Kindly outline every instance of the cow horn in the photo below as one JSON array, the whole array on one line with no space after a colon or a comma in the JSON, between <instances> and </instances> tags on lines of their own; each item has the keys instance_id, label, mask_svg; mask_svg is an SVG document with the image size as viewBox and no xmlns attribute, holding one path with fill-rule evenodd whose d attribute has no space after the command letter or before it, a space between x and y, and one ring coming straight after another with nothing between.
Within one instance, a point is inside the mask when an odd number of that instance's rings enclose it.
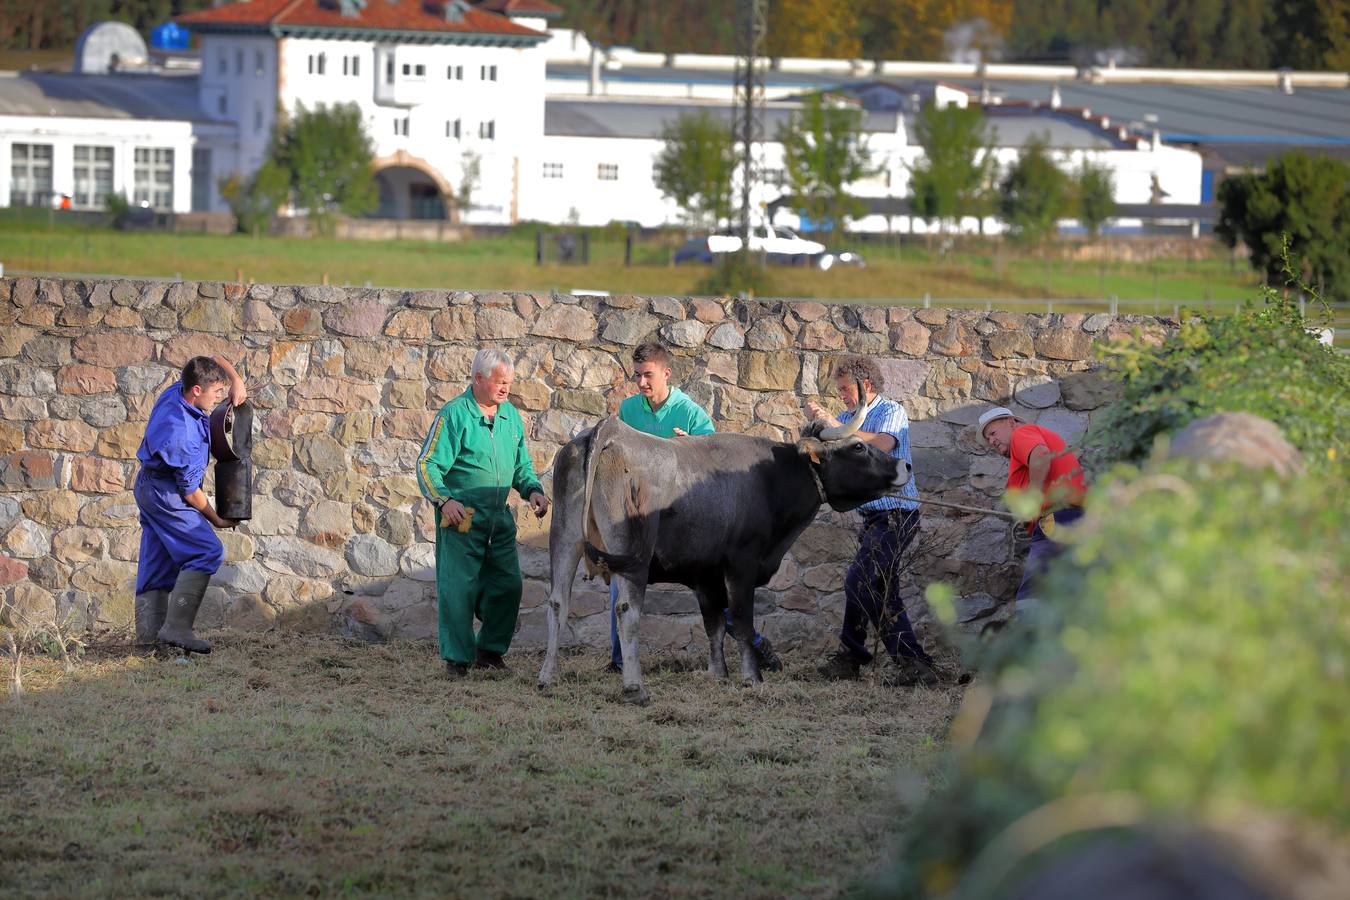
<instances>
[{"instance_id":1,"label":"cow horn","mask_svg":"<svg viewBox=\"0 0 1350 900\"><path fill-rule=\"evenodd\" d=\"M842 425L829 427L822 429L817 437L824 441L838 441L852 436L860 430L864 416L863 411L866 405L866 397L862 379L856 379L858 394L858 403L854 414L849 422Z\"/></svg>"}]
</instances>

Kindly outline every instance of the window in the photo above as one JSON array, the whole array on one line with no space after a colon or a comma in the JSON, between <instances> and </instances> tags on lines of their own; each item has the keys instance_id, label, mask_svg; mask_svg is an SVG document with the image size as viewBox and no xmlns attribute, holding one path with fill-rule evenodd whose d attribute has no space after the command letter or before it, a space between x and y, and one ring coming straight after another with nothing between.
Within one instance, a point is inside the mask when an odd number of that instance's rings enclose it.
<instances>
[{"instance_id":1,"label":"window","mask_svg":"<svg viewBox=\"0 0 1350 900\"><path fill-rule=\"evenodd\" d=\"M463 80L463 66L461 65L447 66L447 79L452 80Z\"/></svg>"},{"instance_id":2,"label":"window","mask_svg":"<svg viewBox=\"0 0 1350 900\"><path fill-rule=\"evenodd\" d=\"M495 121L480 122L479 136L481 139L490 140L495 139Z\"/></svg>"},{"instance_id":3,"label":"window","mask_svg":"<svg viewBox=\"0 0 1350 900\"><path fill-rule=\"evenodd\" d=\"M359 76L359 56L343 56L343 72L344 76L348 75L353 76Z\"/></svg>"},{"instance_id":4,"label":"window","mask_svg":"<svg viewBox=\"0 0 1350 900\"><path fill-rule=\"evenodd\" d=\"M484 65L480 67L480 79L486 81L497 81L497 65Z\"/></svg>"},{"instance_id":5,"label":"window","mask_svg":"<svg viewBox=\"0 0 1350 900\"><path fill-rule=\"evenodd\" d=\"M599 180L612 181L618 180L618 164L598 163L598 169L597 176Z\"/></svg>"},{"instance_id":6,"label":"window","mask_svg":"<svg viewBox=\"0 0 1350 900\"><path fill-rule=\"evenodd\" d=\"M224 76L228 76L228 56L227 52L224 48L220 48L217 58L218 62L218 74Z\"/></svg>"},{"instance_id":7,"label":"window","mask_svg":"<svg viewBox=\"0 0 1350 900\"><path fill-rule=\"evenodd\" d=\"M223 116L228 114L228 108L227 95L223 93L218 97L218 113Z\"/></svg>"},{"instance_id":8,"label":"window","mask_svg":"<svg viewBox=\"0 0 1350 900\"><path fill-rule=\"evenodd\" d=\"M386 74L386 83L392 84L394 82L395 72L395 65L393 57L390 56L386 58L385 76Z\"/></svg>"},{"instance_id":9,"label":"window","mask_svg":"<svg viewBox=\"0 0 1350 900\"><path fill-rule=\"evenodd\" d=\"M351 74L354 76L359 76L360 72L360 68L359 64L360 60L360 56L351 56Z\"/></svg>"},{"instance_id":10,"label":"window","mask_svg":"<svg viewBox=\"0 0 1350 900\"><path fill-rule=\"evenodd\" d=\"M409 131L410 121L409 117L394 118L394 134L405 137L409 135Z\"/></svg>"},{"instance_id":11,"label":"window","mask_svg":"<svg viewBox=\"0 0 1350 900\"><path fill-rule=\"evenodd\" d=\"M260 77L264 75L266 70L266 66L264 54L262 50L255 50L255 76Z\"/></svg>"},{"instance_id":12,"label":"window","mask_svg":"<svg viewBox=\"0 0 1350 900\"><path fill-rule=\"evenodd\" d=\"M404 77L414 80L425 80L425 65L421 64L408 64L404 63L402 67L402 73Z\"/></svg>"},{"instance_id":13,"label":"window","mask_svg":"<svg viewBox=\"0 0 1350 900\"><path fill-rule=\"evenodd\" d=\"M455 119L446 121L446 138L461 139L461 119Z\"/></svg>"},{"instance_id":14,"label":"window","mask_svg":"<svg viewBox=\"0 0 1350 900\"><path fill-rule=\"evenodd\" d=\"M244 50L237 47L235 55L235 75L242 75L244 63Z\"/></svg>"},{"instance_id":15,"label":"window","mask_svg":"<svg viewBox=\"0 0 1350 900\"><path fill-rule=\"evenodd\" d=\"M254 113L254 127L255 133L261 133L264 128L264 119L263 108L261 102L255 100Z\"/></svg>"},{"instance_id":16,"label":"window","mask_svg":"<svg viewBox=\"0 0 1350 900\"><path fill-rule=\"evenodd\" d=\"M543 177L546 179L560 179L563 177L564 167L562 163L553 163L547 162L543 164Z\"/></svg>"},{"instance_id":17,"label":"window","mask_svg":"<svg viewBox=\"0 0 1350 900\"><path fill-rule=\"evenodd\" d=\"M112 147L98 146L78 146L74 146L74 193L72 199L74 207L84 209L103 209L106 197L112 192L114 151Z\"/></svg>"},{"instance_id":18,"label":"window","mask_svg":"<svg viewBox=\"0 0 1350 900\"><path fill-rule=\"evenodd\" d=\"M326 67L326 54L321 53L319 54L311 54L308 58L308 74L324 76Z\"/></svg>"},{"instance_id":19,"label":"window","mask_svg":"<svg viewBox=\"0 0 1350 900\"><path fill-rule=\"evenodd\" d=\"M151 208L166 210L171 209L173 204L174 152L171 148L136 148L134 152L134 181L133 202L137 205L148 204Z\"/></svg>"},{"instance_id":20,"label":"window","mask_svg":"<svg viewBox=\"0 0 1350 900\"><path fill-rule=\"evenodd\" d=\"M26 144L14 143L12 147L11 180L11 206L34 206L48 204L52 193L52 146L43 144Z\"/></svg>"}]
</instances>

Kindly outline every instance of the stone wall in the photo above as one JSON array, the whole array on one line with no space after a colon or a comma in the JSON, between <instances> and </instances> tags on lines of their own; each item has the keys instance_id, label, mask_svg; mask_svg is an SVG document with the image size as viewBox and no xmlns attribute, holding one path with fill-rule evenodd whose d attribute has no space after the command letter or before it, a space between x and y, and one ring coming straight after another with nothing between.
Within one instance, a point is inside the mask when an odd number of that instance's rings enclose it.
<instances>
[{"instance_id":1,"label":"stone wall","mask_svg":"<svg viewBox=\"0 0 1350 900\"><path fill-rule=\"evenodd\" d=\"M676 381L711 412L718 428L778 438L796 437L804 395L830 394L830 361L848 351L878 356L891 394L908 408L918 485L929 496L977 506L995 505L1006 465L982 447L971 424L984 406L999 401L1071 438L1081 433L1106 395L1089 368L1093 341L1114 339L1139 326L1160 334L1165 324L1143 319L722 301L660 297L579 298L544 294L377 290L237 284L0 279L0 584L7 620L69 610L93 628L128 626L140 530L130 490L145 421L157 395L194 354L226 354L249 379L257 412L254 519L222 536L228 556L200 616L204 626L336 630L369 638L434 636L433 513L419 493L412 466L436 409L463 390L474 351L486 342L506 348L518 362L514 400L526 419L532 457L544 481L558 447L629 394L630 349L644 339L661 338L678 354ZM829 643L841 617L843 569L856 544L853 518L824 511L756 602L760 628L784 646L814 649ZM936 578L955 582L966 617L988 612L1008 597L1019 569L1007 528L996 518L929 510L913 565L912 593ZM518 646L542 640L548 570L545 528L517 504L526 585ZM692 596L684 588L652 590L644 644L701 652L702 632ZM579 581L572 609L574 634L596 645L608 639L603 586Z\"/></svg>"}]
</instances>

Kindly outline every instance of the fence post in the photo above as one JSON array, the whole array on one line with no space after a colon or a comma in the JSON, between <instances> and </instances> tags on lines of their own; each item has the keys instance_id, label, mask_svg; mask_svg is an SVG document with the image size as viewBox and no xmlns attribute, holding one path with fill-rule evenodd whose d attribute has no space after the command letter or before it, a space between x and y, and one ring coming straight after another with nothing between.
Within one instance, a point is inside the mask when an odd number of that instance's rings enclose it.
<instances>
[{"instance_id":1,"label":"fence post","mask_svg":"<svg viewBox=\"0 0 1350 900\"><path fill-rule=\"evenodd\" d=\"M537 266L543 266L543 236L542 231L537 230L535 237L535 261Z\"/></svg>"},{"instance_id":2,"label":"fence post","mask_svg":"<svg viewBox=\"0 0 1350 900\"><path fill-rule=\"evenodd\" d=\"M1118 296L1113 294L1110 297L1110 302L1109 311L1112 316L1118 316Z\"/></svg>"},{"instance_id":3,"label":"fence post","mask_svg":"<svg viewBox=\"0 0 1350 900\"><path fill-rule=\"evenodd\" d=\"M927 309L931 307L931 298L929 293L925 292L923 299L923 308Z\"/></svg>"}]
</instances>

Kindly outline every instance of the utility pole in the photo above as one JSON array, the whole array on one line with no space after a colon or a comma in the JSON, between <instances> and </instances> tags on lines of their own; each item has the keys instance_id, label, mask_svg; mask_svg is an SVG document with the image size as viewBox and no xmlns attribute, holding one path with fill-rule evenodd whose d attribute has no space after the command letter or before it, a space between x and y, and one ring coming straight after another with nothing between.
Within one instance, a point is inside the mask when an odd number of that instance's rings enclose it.
<instances>
[{"instance_id":1,"label":"utility pole","mask_svg":"<svg viewBox=\"0 0 1350 900\"><path fill-rule=\"evenodd\" d=\"M764 142L764 92L767 61L763 56L763 46L767 28L768 0L736 0L736 46L735 87L732 112L733 124L733 142L741 155L740 214L738 229L743 251L748 252L752 214L751 203L751 188L756 185L760 174L756 158L757 146Z\"/></svg>"}]
</instances>

